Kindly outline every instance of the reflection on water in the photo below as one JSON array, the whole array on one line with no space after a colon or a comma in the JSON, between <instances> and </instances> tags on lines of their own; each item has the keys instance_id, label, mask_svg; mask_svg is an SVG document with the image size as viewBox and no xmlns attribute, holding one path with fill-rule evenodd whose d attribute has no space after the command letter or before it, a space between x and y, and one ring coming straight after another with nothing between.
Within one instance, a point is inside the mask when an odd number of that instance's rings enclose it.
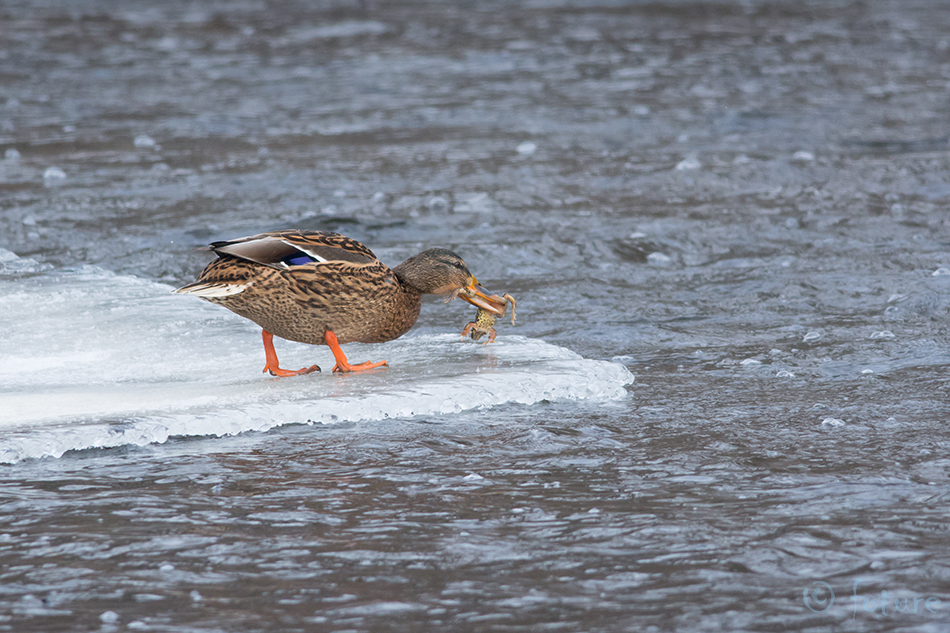
<instances>
[{"instance_id":1,"label":"reflection on water","mask_svg":"<svg viewBox=\"0 0 950 633\"><path fill-rule=\"evenodd\" d=\"M116 273L140 288L187 282L209 259L201 244L286 226L338 230L364 242L391 265L429 245L459 251L486 286L518 296L519 327L501 332L571 350L597 367L622 362L638 377L620 400L551 399L316 426L278 409L263 414L271 431L78 452L5 466L0 473L0 631L140 630L588 630L939 630L947 620L947 378L950 307L946 93L950 9L939 2L711 3L371 3L341 1L272 8L253 3L20 3L0 8L0 249L0 325L19 336L2 344L3 397L25 399L43 377L35 359L50 358L51 383L90 364L101 349L74 334L81 325L133 339L139 319L151 354L187 355L196 307L161 299L162 310L127 320L128 303L93 303L41 336L22 326L30 293L87 266ZM227 357L242 364L258 351L253 333L221 315L198 324L234 346ZM417 335L456 333L471 316L450 306L426 305ZM37 324L90 289L86 285L36 296ZM134 405L98 422L126 429L143 411ZM79 383L123 384L113 366ZM413 338L391 344L410 361ZM200 392L201 378L184 385L181 398ZM143 358L136 376L156 368Z\"/></svg>"}]
</instances>

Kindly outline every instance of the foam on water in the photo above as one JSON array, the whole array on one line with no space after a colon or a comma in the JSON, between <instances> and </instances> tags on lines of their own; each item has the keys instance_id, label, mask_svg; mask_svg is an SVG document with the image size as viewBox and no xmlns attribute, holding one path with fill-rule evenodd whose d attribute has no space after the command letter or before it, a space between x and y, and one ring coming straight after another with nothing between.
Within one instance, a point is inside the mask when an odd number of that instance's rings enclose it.
<instances>
[{"instance_id":1,"label":"foam on water","mask_svg":"<svg viewBox=\"0 0 950 633\"><path fill-rule=\"evenodd\" d=\"M173 436L215 436L263 430L290 423L326 423L444 414L511 403L529 404L554 399L613 399L623 397L633 377L622 364L585 359L570 351L535 339L503 335L491 346L480 345L451 333L432 334L421 331L383 345L349 345L345 349L353 361L388 359L391 368L360 375L330 375L333 360L328 348L276 341L282 366L292 368L318 363L326 372L287 379L273 379L259 373L264 361L259 328L219 307L170 293L172 287L91 267L36 275L9 274L16 266L7 266L5 276L0 269L0 325L5 333L0 345L0 462L10 463L29 458L61 455L68 450L161 442Z\"/></svg>"}]
</instances>

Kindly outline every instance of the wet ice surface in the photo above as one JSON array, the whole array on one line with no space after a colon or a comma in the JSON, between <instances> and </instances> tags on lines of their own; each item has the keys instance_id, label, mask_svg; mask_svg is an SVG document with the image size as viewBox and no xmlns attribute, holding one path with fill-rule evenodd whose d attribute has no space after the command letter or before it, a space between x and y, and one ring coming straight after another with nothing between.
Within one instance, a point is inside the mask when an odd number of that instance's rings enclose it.
<instances>
[{"instance_id":1,"label":"wet ice surface","mask_svg":"<svg viewBox=\"0 0 950 633\"><path fill-rule=\"evenodd\" d=\"M201 302L185 303L166 286L89 267L65 273L0 281L8 316L0 325L7 334L0 351L6 362L0 373L0 408L3 412L0 462L12 463L29 458L63 455L66 451L161 442L172 436L222 435L265 430L288 423L324 424L451 413L506 404L534 404L544 400L617 399L628 395L624 387L633 382L633 375L619 363L584 359L569 350L524 337L502 337L490 346L476 344L455 334L408 336L390 345L350 346L350 354L385 355L393 367L357 376L312 376L295 380L263 380L255 370L261 365L262 348L251 343L256 326ZM313 364L314 347L281 344L284 367ZM328 373L334 362L326 347L320 351ZM234 342L246 333L246 346ZM68 322L70 336L60 335ZM309 361L294 358L309 353Z\"/></svg>"},{"instance_id":2,"label":"wet ice surface","mask_svg":"<svg viewBox=\"0 0 950 633\"><path fill-rule=\"evenodd\" d=\"M803 629L938 631L950 618L947 512L950 262L947 106L949 7L937 2L826 3L503 4L345 3L271 11L252 3L72 4L68 10L29 1L0 8L0 28L10 41L0 54L0 323L0 445L7 464L0 469L0 631L225 630L765 631ZM394 366L366 377L314 375L279 381L261 375L260 331L223 310L167 291L191 279L209 259L200 244L285 226L338 230L363 241L390 265L432 244L457 249L485 286L518 298L519 326L499 325L499 344L483 347L454 335L472 315L466 306L426 304L418 327L401 341L354 348L354 360L387 358ZM331 363L328 351L277 341L286 366ZM117 446L23 459L95 443Z\"/></svg>"}]
</instances>

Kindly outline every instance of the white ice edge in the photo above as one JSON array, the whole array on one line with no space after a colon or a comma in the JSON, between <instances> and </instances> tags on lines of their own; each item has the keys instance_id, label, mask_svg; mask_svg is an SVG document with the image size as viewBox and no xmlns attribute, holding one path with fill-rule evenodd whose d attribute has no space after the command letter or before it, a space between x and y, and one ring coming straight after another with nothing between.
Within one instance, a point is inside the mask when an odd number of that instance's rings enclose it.
<instances>
[{"instance_id":1,"label":"white ice edge","mask_svg":"<svg viewBox=\"0 0 950 633\"><path fill-rule=\"evenodd\" d=\"M0 325L9 335L0 342L0 463L13 463L25 459L61 455L70 450L163 442L173 436L223 436L299 423L326 424L452 413L509 404L533 404L543 400L616 399L625 396L634 376L621 364L583 358L571 351L538 340L502 333L495 344L484 346L451 334L414 333L384 345L351 345L345 349L354 361L387 359L392 367L360 375L315 374L280 380L262 375L263 354L256 325L194 298L170 295L171 287L90 267L33 276L4 275L0 266ZM326 348L277 341L282 367L296 367L318 362L327 372L333 360ZM457 310L446 315L447 322L459 320Z\"/></svg>"}]
</instances>

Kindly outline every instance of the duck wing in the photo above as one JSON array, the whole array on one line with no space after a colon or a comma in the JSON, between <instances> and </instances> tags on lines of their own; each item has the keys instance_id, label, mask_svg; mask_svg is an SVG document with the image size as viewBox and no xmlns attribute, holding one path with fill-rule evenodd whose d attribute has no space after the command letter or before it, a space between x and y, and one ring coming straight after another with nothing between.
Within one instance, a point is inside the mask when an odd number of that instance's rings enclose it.
<instances>
[{"instance_id":1,"label":"duck wing","mask_svg":"<svg viewBox=\"0 0 950 633\"><path fill-rule=\"evenodd\" d=\"M357 241L337 233L310 231L286 230L270 232L233 240L216 242L210 245L211 249L220 256L228 255L274 268L285 269L294 266L316 263L344 262L363 265L379 262L378 258L365 246Z\"/></svg>"}]
</instances>

